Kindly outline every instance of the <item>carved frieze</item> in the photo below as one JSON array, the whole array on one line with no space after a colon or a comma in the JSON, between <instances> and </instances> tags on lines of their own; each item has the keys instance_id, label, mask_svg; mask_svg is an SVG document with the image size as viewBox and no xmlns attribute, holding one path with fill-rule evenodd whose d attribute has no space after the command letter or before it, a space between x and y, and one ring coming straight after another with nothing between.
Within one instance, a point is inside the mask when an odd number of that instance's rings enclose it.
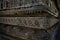
<instances>
[{"instance_id":1,"label":"carved frieze","mask_svg":"<svg viewBox=\"0 0 60 40\"><path fill-rule=\"evenodd\" d=\"M0 17L0 23L8 24L12 25L16 25L21 26L33 28L45 29L51 27L58 22L58 20L54 18L42 17Z\"/></svg>"}]
</instances>

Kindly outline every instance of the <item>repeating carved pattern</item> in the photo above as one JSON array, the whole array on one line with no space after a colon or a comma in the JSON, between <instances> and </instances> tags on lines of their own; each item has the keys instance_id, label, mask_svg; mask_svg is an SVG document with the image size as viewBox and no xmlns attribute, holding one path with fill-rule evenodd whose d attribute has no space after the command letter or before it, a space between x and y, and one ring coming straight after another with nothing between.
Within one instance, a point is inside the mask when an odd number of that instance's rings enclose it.
<instances>
[{"instance_id":1,"label":"repeating carved pattern","mask_svg":"<svg viewBox=\"0 0 60 40\"><path fill-rule=\"evenodd\" d=\"M50 27L57 23L59 21L57 19L53 18L41 17L0 17L0 23L8 24L12 25L16 25L28 27L35 28L45 29Z\"/></svg>"},{"instance_id":2,"label":"repeating carved pattern","mask_svg":"<svg viewBox=\"0 0 60 40\"><path fill-rule=\"evenodd\" d=\"M60 21L57 19L58 15L58 11L55 5L53 0L0 0L0 40L54 40L55 32L56 31L58 26L57 27L57 23Z\"/></svg>"},{"instance_id":3,"label":"repeating carved pattern","mask_svg":"<svg viewBox=\"0 0 60 40\"><path fill-rule=\"evenodd\" d=\"M33 13L33 11L44 11L49 13L57 17L58 16L58 12L53 1L49 0L31 0L33 1L29 0L12 0L6 1L8 0L2 0L0 4L2 4L1 7L0 11L1 10L6 9L13 9L18 8L19 10L24 11L27 13ZM20 8L21 9L19 9L19 8Z\"/></svg>"}]
</instances>

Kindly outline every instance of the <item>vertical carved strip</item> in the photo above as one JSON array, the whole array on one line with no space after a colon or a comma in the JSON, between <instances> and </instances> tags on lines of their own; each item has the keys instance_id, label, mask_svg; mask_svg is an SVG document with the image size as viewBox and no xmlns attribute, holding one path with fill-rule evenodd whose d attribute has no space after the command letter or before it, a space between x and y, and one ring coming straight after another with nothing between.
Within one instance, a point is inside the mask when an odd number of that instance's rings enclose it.
<instances>
[{"instance_id":1,"label":"vertical carved strip","mask_svg":"<svg viewBox=\"0 0 60 40\"><path fill-rule=\"evenodd\" d=\"M1 4L3 9L7 8L6 7L6 0L1 0L2 4Z\"/></svg>"},{"instance_id":2,"label":"vertical carved strip","mask_svg":"<svg viewBox=\"0 0 60 40\"><path fill-rule=\"evenodd\" d=\"M14 7L14 0L10 0L10 8Z\"/></svg>"}]
</instances>

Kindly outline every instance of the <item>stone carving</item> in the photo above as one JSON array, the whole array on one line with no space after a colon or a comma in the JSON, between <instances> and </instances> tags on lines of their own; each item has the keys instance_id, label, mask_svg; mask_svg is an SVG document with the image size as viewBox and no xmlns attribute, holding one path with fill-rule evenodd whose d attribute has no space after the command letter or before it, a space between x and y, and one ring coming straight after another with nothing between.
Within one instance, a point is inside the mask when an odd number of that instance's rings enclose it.
<instances>
[{"instance_id":1,"label":"stone carving","mask_svg":"<svg viewBox=\"0 0 60 40\"><path fill-rule=\"evenodd\" d=\"M3 11L3 14L11 14L11 12L15 13L15 11L17 11L17 10L15 10L15 8L20 9L18 11L20 11L20 12L23 11L24 13L34 13L34 12L38 12L38 11L44 11L44 12L47 12L50 13L51 15L54 15L55 17L58 17L58 10L57 10L53 1L50 0L32 0L32 1L31 0L22 0L24 2L21 5L18 5L19 4L21 3L20 0L19 1L17 0L16 2L18 2L18 3L15 3L15 1L14 0L12 0L12 2L9 3L13 3L10 6L13 6L13 7L10 7L10 8L4 7L4 8L9 10L9 12L7 12L5 11L5 12ZM5 5L5 4L1 4L6 6L7 4ZM5 1L1 2L4 3ZM14 5L16 5L15 7ZM14 9L14 12L13 12ZM11 0L10 0L11 1ZM18 6L17 5L18 5ZM3 7L2 8L3 8ZM3 9L2 9L3 10ZM10 9L10 10L9 9ZM12 10L12 11L11 10ZM6 12L6 13L5 12Z\"/></svg>"},{"instance_id":2,"label":"stone carving","mask_svg":"<svg viewBox=\"0 0 60 40\"><path fill-rule=\"evenodd\" d=\"M21 26L33 28L45 29L50 27L57 23L59 21L57 19L53 18L41 17L0 17L0 23L8 24L12 25L16 25Z\"/></svg>"}]
</instances>

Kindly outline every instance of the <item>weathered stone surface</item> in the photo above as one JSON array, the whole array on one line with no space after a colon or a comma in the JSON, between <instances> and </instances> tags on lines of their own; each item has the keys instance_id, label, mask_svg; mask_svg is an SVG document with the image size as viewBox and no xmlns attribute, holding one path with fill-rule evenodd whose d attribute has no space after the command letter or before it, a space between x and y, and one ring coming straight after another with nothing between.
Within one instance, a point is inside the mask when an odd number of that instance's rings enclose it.
<instances>
[{"instance_id":1,"label":"weathered stone surface","mask_svg":"<svg viewBox=\"0 0 60 40\"><path fill-rule=\"evenodd\" d=\"M60 10L60 0L56 0L57 2L58 7Z\"/></svg>"},{"instance_id":2,"label":"weathered stone surface","mask_svg":"<svg viewBox=\"0 0 60 40\"><path fill-rule=\"evenodd\" d=\"M54 27L59 27L55 25L58 21L59 20L55 18L56 17L58 17L58 12L53 1L51 0L20 0L22 1L16 0L12 0L6 1L8 0L1 0L3 1L0 0L0 15L1 15L0 19L0 23L3 23L1 24L0 25L0 37L1 35L0 40L19 40L23 39L30 40L53 40L51 39L55 40L53 38L55 34L56 28ZM28 15L27 16L29 17L24 17L27 13ZM34 16L35 17L31 17L32 13ZM50 15L56 16L54 18ZM8 15L12 15L12 17L10 16ZM20 16L23 15L23 17ZM1 4L2 2L2 6ZM38 12L38 16L37 14ZM44 15L41 15L42 14ZM2 17L3 16L5 17ZM1 39L2 38L4 39Z\"/></svg>"},{"instance_id":3,"label":"weathered stone surface","mask_svg":"<svg viewBox=\"0 0 60 40\"><path fill-rule=\"evenodd\" d=\"M6 35L8 35L9 38L10 36L17 37L17 40L18 38L26 39L26 40L29 39L29 40L49 40L50 38L49 37L50 37L50 34L44 30L37 30L36 29L34 30L34 29L30 29L30 28L24 28L24 27L22 28L22 27L19 28L18 26L6 26L6 27L1 28L3 30L3 36L6 37L4 36L4 31ZM9 36L9 35L11 35ZM7 36L6 36L7 37Z\"/></svg>"},{"instance_id":4,"label":"weathered stone surface","mask_svg":"<svg viewBox=\"0 0 60 40\"><path fill-rule=\"evenodd\" d=\"M0 17L0 23L6 24L15 25L27 27L34 28L44 29L52 27L52 26L58 22L58 20L54 18L42 17Z\"/></svg>"},{"instance_id":5,"label":"weathered stone surface","mask_svg":"<svg viewBox=\"0 0 60 40\"><path fill-rule=\"evenodd\" d=\"M38 11L42 11L47 12L52 15L56 17L58 17L58 12L53 1L49 0L36 0L38 1L34 0L30 1L30 0L29 1L23 0L25 1L21 1L23 2L22 5L14 6L15 5L19 3L14 3L13 4L14 0L13 1L11 0L12 2L13 3L9 5L14 7L9 8L5 6L6 7L2 7L3 9L2 10L3 14L15 14L16 12L17 11L22 11L28 13L32 13ZM3 11L4 8L8 10L6 11L7 10ZM16 1L17 2L21 3L22 2ZM2 5L6 5L8 4L4 4ZM16 10L17 8L18 10ZM5 2L5 1L4 0L4 2Z\"/></svg>"}]
</instances>

